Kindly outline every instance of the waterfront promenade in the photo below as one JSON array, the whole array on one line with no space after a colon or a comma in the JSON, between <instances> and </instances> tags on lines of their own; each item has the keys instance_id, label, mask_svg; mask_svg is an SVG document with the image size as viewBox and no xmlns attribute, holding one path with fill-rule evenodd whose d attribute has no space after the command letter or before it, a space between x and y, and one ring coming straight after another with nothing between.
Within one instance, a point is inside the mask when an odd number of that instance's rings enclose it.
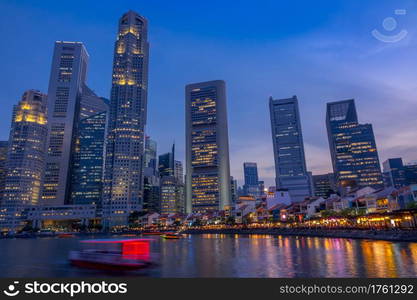
<instances>
[{"instance_id":1,"label":"waterfront promenade","mask_svg":"<svg viewBox=\"0 0 417 300\"><path fill-rule=\"evenodd\" d=\"M228 228L223 228L219 229L188 229L182 232L189 234L264 234L288 236L302 236L319 237L340 238L363 239L411 242L417 242L417 230L380 230L358 229L329 229L307 228Z\"/></svg>"}]
</instances>

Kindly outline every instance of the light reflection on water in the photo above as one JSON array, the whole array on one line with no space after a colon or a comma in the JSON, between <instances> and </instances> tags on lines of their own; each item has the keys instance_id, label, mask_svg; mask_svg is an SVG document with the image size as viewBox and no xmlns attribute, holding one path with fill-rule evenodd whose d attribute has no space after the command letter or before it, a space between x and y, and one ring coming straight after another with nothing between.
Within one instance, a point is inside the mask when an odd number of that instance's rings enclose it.
<instances>
[{"instance_id":1,"label":"light reflection on water","mask_svg":"<svg viewBox=\"0 0 417 300\"><path fill-rule=\"evenodd\" d=\"M304 237L289 237L265 235L240 235L207 234L203 235L189 235L179 240L164 240L159 237L153 237L152 249L157 255L157 267L132 273L103 273L93 270L80 269L69 265L67 260L68 252L78 248L78 239L61 239L53 238L0 240L0 277L41 277L96 276L140 276L163 277L417 277L417 243L398 243L383 241Z\"/></svg>"}]
</instances>

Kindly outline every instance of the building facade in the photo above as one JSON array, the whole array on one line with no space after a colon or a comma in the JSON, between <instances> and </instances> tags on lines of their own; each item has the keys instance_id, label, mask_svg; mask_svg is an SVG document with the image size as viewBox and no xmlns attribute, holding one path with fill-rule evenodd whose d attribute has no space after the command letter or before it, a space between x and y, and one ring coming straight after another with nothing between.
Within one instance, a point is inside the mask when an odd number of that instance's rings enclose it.
<instances>
[{"instance_id":1,"label":"building facade","mask_svg":"<svg viewBox=\"0 0 417 300\"><path fill-rule=\"evenodd\" d=\"M77 115L79 108L79 99L82 92L82 88L85 84L89 56L83 44L76 42L58 42L55 43L48 91L48 148L43 186L42 203L50 205L61 205L68 203L70 183L71 162L76 123L78 119Z\"/></svg>"},{"instance_id":2,"label":"building facade","mask_svg":"<svg viewBox=\"0 0 417 300\"><path fill-rule=\"evenodd\" d=\"M145 176L144 179L144 194L143 207L143 211L148 212L160 212L160 178L156 176Z\"/></svg>"},{"instance_id":3,"label":"building facade","mask_svg":"<svg viewBox=\"0 0 417 300\"><path fill-rule=\"evenodd\" d=\"M244 172L244 185L243 187L245 195L250 195L256 197L260 196L260 190L258 173L257 164L253 162L246 162L243 164Z\"/></svg>"},{"instance_id":4,"label":"building facade","mask_svg":"<svg viewBox=\"0 0 417 300\"><path fill-rule=\"evenodd\" d=\"M2 206L2 202L4 191L5 186L6 166L6 162L8 147L8 141L0 141L0 207Z\"/></svg>"},{"instance_id":5,"label":"building facade","mask_svg":"<svg viewBox=\"0 0 417 300\"><path fill-rule=\"evenodd\" d=\"M183 185L178 184L178 179L174 176L165 176L161 178L160 185L160 210L161 214L182 213L184 209L183 194Z\"/></svg>"},{"instance_id":6,"label":"building facade","mask_svg":"<svg viewBox=\"0 0 417 300\"><path fill-rule=\"evenodd\" d=\"M386 160L383 164L383 175L384 183L386 187L393 187L397 189L408 185L417 184L417 164L404 164L402 158L391 158Z\"/></svg>"},{"instance_id":7,"label":"building facade","mask_svg":"<svg viewBox=\"0 0 417 300\"><path fill-rule=\"evenodd\" d=\"M185 112L186 118L186 213L203 212L211 210L222 210L230 208L231 200L230 173L229 150L227 116L226 90L224 81L218 80L187 85L185 90L186 96Z\"/></svg>"},{"instance_id":8,"label":"building facade","mask_svg":"<svg viewBox=\"0 0 417 300\"><path fill-rule=\"evenodd\" d=\"M405 171L403 163L402 158L390 158L383 162L383 177L384 183L386 187L393 187L398 189L399 188L406 185L407 184L405 175Z\"/></svg>"},{"instance_id":9,"label":"building facade","mask_svg":"<svg viewBox=\"0 0 417 300\"><path fill-rule=\"evenodd\" d=\"M148 25L146 19L133 11L128 11L119 20L118 34L114 49L111 97L110 102L105 165L104 188L104 196L105 226L120 225L127 224L129 213L142 210L143 200L144 134L147 112L148 67L149 53L149 46L147 38Z\"/></svg>"},{"instance_id":10,"label":"building facade","mask_svg":"<svg viewBox=\"0 0 417 300\"><path fill-rule=\"evenodd\" d=\"M412 164L408 164L404 165L405 176L407 185L417 184L417 164L413 163Z\"/></svg>"},{"instance_id":11,"label":"building facade","mask_svg":"<svg viewBox=\"0 0 417 300\"><path fill-rule=\"evenodd\" d=\"M62 42L58 41L55 44L48 90L48 145L42 193L42 203L46 205L57 205L70 204L72 200L71 189L72 177L74 158L76 151L78 136L78 129L81 119L106 110L107 106L104 100L96 95L93 91L88 88L86 84L86 79L89 57L87 52L83 44L79 42Z\"/></svg>"},{"instance_id":12,"label":"building facade","mask_svg":"<svg viewBox=\"0 0 417 300\"><path fill-rule=\"evenodd\" d=\"M157 143L148 136L146 136L145 138L145 142L144 163L144 176L156 176L157 174Z\"/></svg>"},{"instance_id":13,"label":"building facade","mask_svg":"<svg viewBox=\"0 0 417 300\"><path fill-rule=\"evenodd\" d=\"M77 139L75 145L73 158L71 193L71 204L75 205L82 204L101 204L101 200L103 185L103 163L105 136L106 118L108 112L105 111L85 118L79 121Z\"/></svg>"},{"instance_id":14,"label":"building facade","mask_svg":"<svg viewBox=\"0 0 417 300\"><path fill-rule=\"evenodd\" d=\"M175 153L175 145L173 145L172 148L171 152L166 153L161 155L159 155L158 162L158 169L159 175L160 177L169 176L174 176L175 168L175 157L174 159Z\"/></svg>"},{"instance_id":15,"label":"building facade","mask_svg":"<svg viewBox=\"0 0 417 300\"><path fill-rule=\"evenodd\" d=\"M184 184L184 176L183 165L181 161L175 160L174 163L174 176L180 184Z\"/></svg>"},{"instance_id":16,"label":"building facade","mask_svg":"<svg viewBox=\"0 0 417 300\"><path fill-rule=\"evenodd\" d=\"M314 196L318 197L327 198L332 194L336 192L337 191L337 187L336 187L333 173L327 173L329 174L315 175L312 176L313 180L314 192Z\"/></svg>"},{"instance_id":17,"label":"building facade","mask_svg":"<svg viewBox=\"0 0 417 300\"><path fill-rule=\"evenodd\" d=\"M354 99L328 103L327 108L326 121L328 137L333 168L335 179L339 189L368 186L377 189L383 187L383 182L375 139L372 126L371 124L359 124Z\"/></svg>"},{"instance_id":18,"label":"building facade","mask_svg":"<svg viewBox=\"0 0 417 300\"><path fill-rule=\"evenodd\" d=\"M34 90L29 90L24 93L20 102L14 106L12 122L7 155L6 166L7 171L5 179L5 185L3 199L3 205L7 210L6 219L1 227L7 227L12 230L22 225L19 216L25 207L38 205L40 200L42 179L44 168L46 150L47 130L47 103L46 96L38 91Z\"/></svg>"},{"instance_id":19,"label":"building facade","mask_svg":"<svg viewBox=\"0 0 417 300\"><path fill-rule=\"evenodd\" d=\"M288 189L291 199L295 202L302 201L307 197L311 196L312 192L306 165L303 140L297 96L286 99L276 99L270 98L269 102L272 136L275 163L276 177L276 188L283 189Z\"/></svg>"}]
</instances>

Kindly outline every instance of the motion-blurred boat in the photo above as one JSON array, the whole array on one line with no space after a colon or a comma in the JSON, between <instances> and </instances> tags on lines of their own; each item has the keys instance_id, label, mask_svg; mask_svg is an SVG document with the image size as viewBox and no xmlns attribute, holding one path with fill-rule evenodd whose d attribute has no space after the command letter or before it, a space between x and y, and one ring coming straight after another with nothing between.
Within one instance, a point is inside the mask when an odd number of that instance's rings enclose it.
<instances>
[{"instance_id":1,"label":"motion-blurred boat","mask_svg":"<svg viewBox=\"0 0 417 300\"><path fill-rule=\"evenodd\" d=\"M181 234L177 233L166 233L161 236L165 239L179 239L183 236Z\"/></svg>"},{"instance_id":2,"label":"motion-blurred boat","mask_svg":"<svg viewBox=\"0 0 417 300\"><path fill-rule=\"evenodd\" d=\"M135 270L151 266L152 264L150 253L150 239L124 239L120 240L108 239L102 239L100 240L86 240L81 242L85 249L78 251L70 251L69 258L71 264L80 267L108 270Z\"/></svg>"}]
</instances>

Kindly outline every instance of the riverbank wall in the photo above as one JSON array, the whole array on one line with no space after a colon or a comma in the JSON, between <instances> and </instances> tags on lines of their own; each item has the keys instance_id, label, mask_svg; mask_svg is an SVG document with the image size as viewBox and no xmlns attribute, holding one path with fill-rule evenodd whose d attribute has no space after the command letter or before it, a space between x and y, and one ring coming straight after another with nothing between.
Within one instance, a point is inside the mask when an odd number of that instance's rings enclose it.
<instances>
[{"instance_id":1,"label":"riverbank wall","mask_svg":"<svg viewBox=\"0 0 417 300\"><path fill-rule=\"evenodd\" d=\"M189 234L264 234L271 235L294 236L320 237L329 238L339 238L362 239L382 240L404 242L417 242L417 231L413 230L373 230L331 229L321 229L277 228L257 228L255 229L252 228L248 229L189 229L183 232Z\"/></svg>"}]
</instances>

